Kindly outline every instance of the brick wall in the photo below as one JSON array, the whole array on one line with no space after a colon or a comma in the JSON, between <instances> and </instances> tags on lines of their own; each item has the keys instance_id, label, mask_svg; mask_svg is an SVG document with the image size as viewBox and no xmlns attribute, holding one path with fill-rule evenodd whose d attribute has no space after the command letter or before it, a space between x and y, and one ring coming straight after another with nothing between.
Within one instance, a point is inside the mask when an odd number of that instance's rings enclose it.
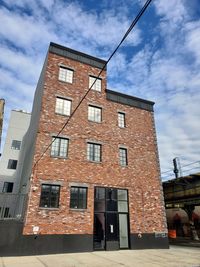
<instances>
[{"instance_id":1,"label":"brick wall","mask_svg":"<svg viewBox=\"0 0 200 267\"><path fill-rule=\"evenodd\" d=\"M166 231L166 227L160 178L160 174L154 123L153 113L142 109L136 108L106 100L106 71L102 75L102 93L91 90L86 98L68 125L61 134L70 138L67 159L56 158L50 157L50 148L37 165L32 177L27 214L24 230L24 234L33 234L33 226L39 226L39 234L93 234L94 186L125 188L129 190L130 233L144 232L142 233L162 232ZM89 88L88 75L98 75L99 69L49 52L44 88L41 113L35 149L34 162L39 158L41 154L52 139L52 134L56 134L65 122L66 116L55 114L56 95L72 98L72 111ZM50 210L39 207L41 183L45 181L53 181L61 183L60 202L59 209ZM69 209L70 195L70 186L71 182L84 183L88 185L88 200L87 211L75 211ZM98 141L102 143L102 163L88 162L86 153L88 140ZM58 81L59 63L74 69L74 78L72 84ZM88 122L88 104L93 104L102 107L102 123ZM128 166L122 168L119 164L118 145L125 145L128 150ZM118 110L126 113L126 128L118 128L117 115Z\"/></svg>"}]
</instances>

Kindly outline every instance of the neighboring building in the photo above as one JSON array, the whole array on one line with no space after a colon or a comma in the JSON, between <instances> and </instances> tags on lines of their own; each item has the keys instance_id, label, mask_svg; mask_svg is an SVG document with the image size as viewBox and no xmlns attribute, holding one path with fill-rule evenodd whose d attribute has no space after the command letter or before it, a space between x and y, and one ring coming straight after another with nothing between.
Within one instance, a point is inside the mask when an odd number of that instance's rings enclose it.
<instances>
[{"instance_id":1,"label":"neighboring building","mask_svg":"<svg viewBox=\"0 0 200 267\"><path fill-rule=\"evenodd\" d=\"M58 133L93 83L106 62L102 60L56 44L51 43L37 87L34 100L30 125L29 129L25 137L26 146L20 191L25 193L27 189L29 198L23 229L23 239L13 237L13 249L19 249L18 244L26 243L26 251L20 250L15 254L53 253L81 251L148 248L168 248L167 229L159 165L153 108L154 103L149 101L126 95L106 89L106 71L105 69L60 135L56 137ZM44 150L48 148L44 155ZM27 184L27 188L22 186ZM52 142L51 146L47 146Z\"/></svg>"},{"instance_id":2,"label":"neighboring building","mask_svg":"<svg viewBox=\"0 0 200 267\"><path fill-rule=\"evenodd\" d=\"M2 133L3 121L4 110L5 100L4 99L0 99L0 149L1 147L1 137Z\"/></svg>"},{"instance_id":3,"label":"neighboring building","mask_svg":"<svg viewBox=\"0 0 200 267\"><path fill-rule=\"evenodd\" d=\"M12 110L7 132L7 134L3 151L2 156L0 160L0 218L6 218L13 217L15 212L16 199L19 192L19 187L21 180L21 173L23 161L22 156L23 155L22 150L23 150L22 141L29 127L31 114L21 111L16 110Z\"/></svg>"},{"instance_id":4,"label":"neighboring building","mask_svg":"<svg viewBox=\"0 0 200 267\"><path fill-rule=\"evenodd\" d=\"M173 236L172 237L190 237L194 239L200 238L200 173L195 173L197 174L193 174L163 182L163 187L165 202L166 211L168 227ZM175 236L172 231L176 230Z\"/></svg>"}]
</instances>

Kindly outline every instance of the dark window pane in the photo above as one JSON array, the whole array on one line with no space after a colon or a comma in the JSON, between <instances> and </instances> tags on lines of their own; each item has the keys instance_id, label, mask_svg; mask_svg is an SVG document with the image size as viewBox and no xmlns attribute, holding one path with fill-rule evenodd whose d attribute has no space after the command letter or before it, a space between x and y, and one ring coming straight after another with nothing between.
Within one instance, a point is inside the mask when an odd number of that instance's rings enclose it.
<instances>
[{"instance_id":1,"label":"dark window pane","mask_svg":"<svg viewBox=\"0 0 200 267\"><path fill-rule=\"evenodd\" d=\"M50 206L53 207L58 207L59 201L59 186L53 186L51 187L51 191Z\"/></svg>"},{"instance_id":2,"label":"dark window pane","mask_svg":"<svg viewBox=\"0 0 200 267\"><path fill-rule=\"evenodd\" d=\"M21 145L21 141L16 140L12 140L12 142L11 149L20 150Z\"/></svg>"},{"instance_id":3,"label":"dark window pane","mask_svg":"<svg viewBox=\"0 0 200 267\"><path fill-rule=\"evenodd\" d=\"M9 182L4 182L3 191L1 192L12 193L13 189L13 183Z\"/></svg>"},{"instance_id":4,"label":"dark window pane","mask_svg":"<svg viewBox=\"0 0 200 267\"><path fill-rule=\"evenodd\" d=\"M16 169L17 167L17 160L9 159L8 163L8 167L6 168L11 169Z\"/></svg>"},{"instance_id":5,"label":"dark window pane","mask_svg":"<svg viewBox=\"0 0 200 267\"><path fill-rule=\"evenodd\" d=\"M60 186L54 185L47 185L43 184L42 187L41 192L40 207L53 208L58 208L59 206L59 202Z\"/></svg>"},{"instance_id":6,"label":"dark window pane","mask_svg":"<svg viewBox=\"0 0 200 267\"><path fill-rule=\"evenodd\" d=\"M79 187L71 187L70 194L70 208L79 209L86 209L87 207L87 188Z\"/></svg>"},{"instance_id":7,"label":"dark window pane","mask_svg":"<svg viewBox=\"0 0 200 267\"><path fill-rule=\"evenodd\" d=\"M70 208L78 208L77 204L77 200L75 199L70 199Z\"/></svg>"},{"instance_id":8,"label":"dark window pane","mask_svg":"<svg viewBox=\"0 0 200 267\"><path fill-rule=\"evenodd\" d=\"M117 200L117 189L109 188L107 188L106 191L106 199L111 200Z\"/></svg>"},{"instance_id":9,"label":"dark window pane","mask_svg":"<svg viewBox=\"0 0 200 267\"><path fill-rule=\"evenodd\" d=\"M105 188L95 188L95 199L101 200L105 199Z\"/></svg>"},{"instance_id":10,"label":"dark window pane","mask_svg":"<svg viewBox=\"0 0 200 267\"><path fill-rule=\"evenodd\" d=\"M107 211L117 211L117 201L115 200L107 200L106 203L106 207Z\"/></svg>"},{"instance_id":11,"label":"dark window pane","mask_svg":"<svg viewBox=\"0 0 200 267\"><path fill-rule=\"evenodd\" d=\"M81 209L85 209L86 208L86 204L84 200L80 199L79 198L79 203L78 208Z\"/></svg>"},{"instance_id":12,"label":"dark window pane","mask_svg":"<svg viewBox=\"0 0 200 267\"><path fill-rule=\"evenodd\" d=\"M107 211L117 211L117 189L109 188L107 188L106 191L106 207Z\"/></svg>"},{"instance_id":13,"label":"dark window pane","mask_svg":"<svg viewBox=\"0 0 200 267\"><path fill-rule=\"evenodd\" d=\"M94 207L95 211L102 212L106 211L105 210L105 188L95 188L95 198Z\"/></svg>"},{"instance_id":14,"label":"dark window pane","mask_svg":"<svg viewBox=\"0 0 200 267\"><path fill-rule=\"evenodd\" d=\"M105 200L95 200L94 207L95 211L98 212L104 212L105 210Z\"/></svg>"},{"instance_id":15,"label":"dark window pane","mask_svg":"<svg viewBox=\"0 0 200 267\"><path fill-rule=\"evenodd\" d=\"M50 207L50 201L49 203L50 197L50 186L48 185L42 185L41 196L40 206L43 207Z\"/></svg>"},{"instance_id":16,"label":"dark window pane","mask_svg":"<svg viewBox=\"0 0 200 267\"><path fill-rule=\"evenodd\" d=\"M70 198L70 208L78 208L78 188L74 187L71 187Z\"/></svg>"},{"instance_id":17,"label":"dark window pane","mask_svg":"<svg viewBox=\"0 0 200 267\"><path fill-rule=\"evenodd\" d=\"M79 200L78 199L78 188L74 187L71 187L71 199Z\"/></svg>"},{"instance_id":18,"label":"dark window pane","mask_svg":"<svg viewBox=\"0 0 200 267\"><path fill-rule=\"evenodd\" d=\"M9 212L9 208L7 206L4 211L4 213L3 217L5 218L9 218L10 217Z\"/></svg>"},{"instance_id":19,"label":"dark window pane","mask_svg":"<svg viewBox=\"0 0 200 267\"><path fill-rule=\"evenodd\" d=\"M104 240L105 232L105 215L102 213L98 213L100 214L94 214L94 245L95 249L104 249L105 245L105 238Z\"/></svg>"}]
</instances>

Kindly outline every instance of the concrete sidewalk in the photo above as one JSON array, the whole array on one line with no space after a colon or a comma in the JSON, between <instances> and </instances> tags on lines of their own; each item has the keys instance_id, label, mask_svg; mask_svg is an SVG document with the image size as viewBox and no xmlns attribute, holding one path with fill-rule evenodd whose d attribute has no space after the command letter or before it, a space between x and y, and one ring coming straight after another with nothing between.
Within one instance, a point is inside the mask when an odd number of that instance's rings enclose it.
<instances>
[{"instance_id":1,"label":"concrete sidewalk","mask_svg":"<svg viewBox=\"0 0 200 267\"><path fill-rule=\"evenodd\" d=\"M172 245L181 246L194 247L198 247L200 250L200 240L196 241L198 240L192 240L189 238L182 237L178 237L174 239L169 239L170 244Z\"/></svg>"},{"instance_id":2,"label":"concrete sidewalk","mask_svg":"<svg viewBox=\"0 0 200 267\"><path fill-rule=\"evenodd\" d=\"M162 250L155 249L149 250L124 250L108 252L77 253L71 254L44 255L40 256L12 257L0 257L0 267L123 267L157 267L155 266L164 267L200 267L200 248L195 248L183 247L171 246L170 249Z\"/></svg>"}]
</instances>

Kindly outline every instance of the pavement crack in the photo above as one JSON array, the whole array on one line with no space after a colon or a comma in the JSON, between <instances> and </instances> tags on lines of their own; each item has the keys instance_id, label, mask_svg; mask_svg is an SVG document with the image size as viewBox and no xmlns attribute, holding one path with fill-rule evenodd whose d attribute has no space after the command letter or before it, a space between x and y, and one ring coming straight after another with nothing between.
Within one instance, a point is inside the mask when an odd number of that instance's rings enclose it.
<instances>
[{"instance_id":1,"label":"pavement crack","mask_svg":"<svg viewBox=\"0 0 200 267\"><path fill-rule=\"evenodd\" d=\"M42 260L38 257L36 255L36 259L41 263L42 263L42 264L44 267L48 267L48 265Z\"/></svg>"}]
</instances>

